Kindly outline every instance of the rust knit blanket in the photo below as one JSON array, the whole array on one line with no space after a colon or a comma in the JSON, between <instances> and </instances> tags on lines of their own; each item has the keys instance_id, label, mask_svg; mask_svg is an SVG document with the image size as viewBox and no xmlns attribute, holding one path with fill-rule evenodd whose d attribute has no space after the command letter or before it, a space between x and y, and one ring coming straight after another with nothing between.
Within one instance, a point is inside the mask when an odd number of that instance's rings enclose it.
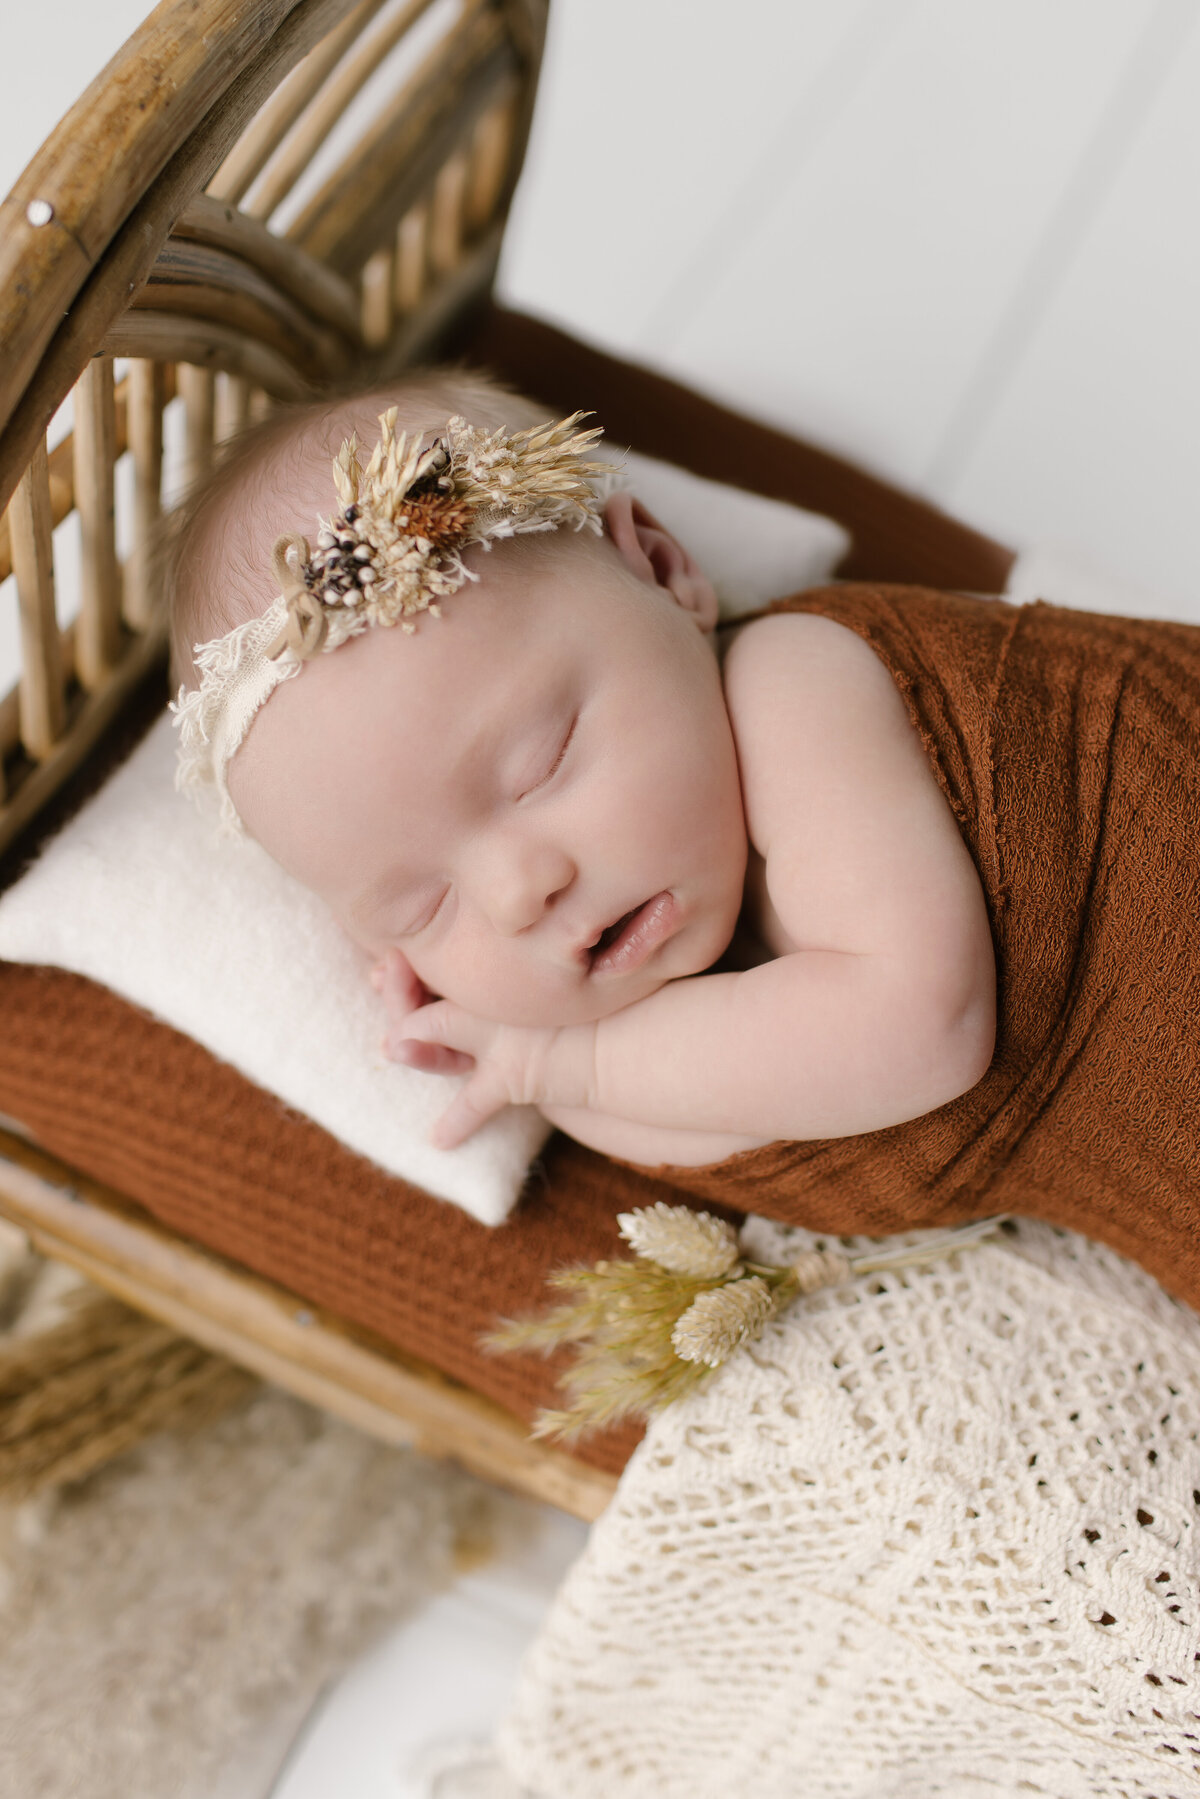
<instances>
[{"instance_id":1,"label":"rust knit blanket","mask_svg":"<svg viewBox=\"0 0 1200 1799\"><path fill-rule=\"evenodd\" d=\"M821 1230L881 1234L1005 1211L1033 1214L1099 1239L1145 1265L1174 1295L1200 1305L1200 628L899 587L849 585L806 593L771 608L820 613L855 630L876 650L896 680L977 867L986 894L997 958L998 1032L994 1062L975 1088L939 1110L898 1126L848 1139L773 1143L706 1168L660 1168L655 1174L690 1193Z\"/></svg>"}]
</instances>

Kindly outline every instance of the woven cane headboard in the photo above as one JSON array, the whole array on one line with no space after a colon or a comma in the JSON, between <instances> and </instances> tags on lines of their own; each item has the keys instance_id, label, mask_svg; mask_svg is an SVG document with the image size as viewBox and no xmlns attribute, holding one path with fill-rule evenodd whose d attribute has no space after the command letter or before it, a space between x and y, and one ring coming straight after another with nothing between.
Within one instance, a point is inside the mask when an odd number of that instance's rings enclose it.
<instances>
[{"instance_id":1,"label":"woven cane headboard","mask_svg":"<svg viewBox=\"0 0 1200 1799\"><path fill-rule=\"evenodd\" d=\"M0 699L0 853L80 763L164 649L165 629L148 562L163 505L163 410L175 398L185 411L185 478L201 473L223 437L277 400L308 395L328 384L384 377L433 352L463 313L490 289L506 213L523 158L545 31L547 0L163 0L57 127L0 207L0 576L0 603L16 603L20 625L20 678ZM56 616L54 527L79 515L79 616L63 631ZM71 395L74 427L49 448L50 423ZM115 481L116 464L128 453L133 479Z\"/></svg>"}]
</instances>

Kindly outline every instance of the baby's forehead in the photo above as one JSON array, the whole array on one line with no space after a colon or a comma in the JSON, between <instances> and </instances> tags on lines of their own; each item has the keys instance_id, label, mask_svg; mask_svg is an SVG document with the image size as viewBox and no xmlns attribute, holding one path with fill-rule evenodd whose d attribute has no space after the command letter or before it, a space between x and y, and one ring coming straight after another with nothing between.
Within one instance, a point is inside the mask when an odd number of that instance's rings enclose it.
<instances>
[{"instance_id":1,"label":"baby's forehead","mask_svg":"<svg viewBox=\"0 0 1200 1799\"><path fill-rule=\"evenodd\" d=\"M217 483L199 519L188 554L210 580L231 581L235 592L243 590L264 606L273 594L272 549L280 535L295 533L314 538L321 518L336 510L336 496L331 473L331 458L306 424L256 442L249 454L240 455L234 475Z\"/></svg>"}]
</instances>

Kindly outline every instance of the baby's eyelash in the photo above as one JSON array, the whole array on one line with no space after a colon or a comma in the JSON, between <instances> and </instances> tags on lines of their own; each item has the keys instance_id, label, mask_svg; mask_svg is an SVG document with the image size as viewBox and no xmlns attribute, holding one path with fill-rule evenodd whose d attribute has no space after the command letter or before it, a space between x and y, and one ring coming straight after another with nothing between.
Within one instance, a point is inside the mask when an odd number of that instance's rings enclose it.
<instances>
[{"instance_id":1,"label":"baby's eyelash","mask_svg":"<svg viewBox=\"0 0 1200 1799\"><path fill-rule=\"evenodd\" d=\"M439 897L432 911L417 925L401 932L400 935L407 937L414 937L428 928L441 910L450 891L448 886Z\"/></svg>"},{"instance_id":2,"label":"baby's eyelash","mask_svg":"<svg viewBox=\"0 0 1200 1799\"><path fill-rule=\"evenodd\" d=\"M574 735L578 719L577 715L572 720L567 732L552 766L531 788L524 790L528 793L535 792L549 781L561 766Z\"/></svg>"}]
</instances>

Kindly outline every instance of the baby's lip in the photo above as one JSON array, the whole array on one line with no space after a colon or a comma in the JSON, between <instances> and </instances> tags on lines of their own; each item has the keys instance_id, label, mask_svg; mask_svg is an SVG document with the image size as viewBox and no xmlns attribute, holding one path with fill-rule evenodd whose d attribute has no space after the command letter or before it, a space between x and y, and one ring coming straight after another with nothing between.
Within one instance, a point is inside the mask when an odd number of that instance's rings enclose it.
<instances>
[{"instance_id":1,"label":"baby's lip","mask_svg":"<svg viewBox=\"0 0 1200 1799\"><path fill-rule=\"evenodd\" d=\"M593 937L581 952L583 965L590 975L631 973L641 966L663 942L675 935L681 924L680 910L670 889L651 896L621 915Z\"/></svg>"},{"instance_id":2,"label":"baby's lip","mask_svg":"<svg viewBox=\"0 0 1200 1799\"><path fill-rule=\"evenodd\" d=\"M605 933L622 924L645 904L644 899L620 914L610 915L602 922L594 926L578 945L575 951L575 959L585 967L589 967L599 941Z\"/></svg>"}]
</instances>

